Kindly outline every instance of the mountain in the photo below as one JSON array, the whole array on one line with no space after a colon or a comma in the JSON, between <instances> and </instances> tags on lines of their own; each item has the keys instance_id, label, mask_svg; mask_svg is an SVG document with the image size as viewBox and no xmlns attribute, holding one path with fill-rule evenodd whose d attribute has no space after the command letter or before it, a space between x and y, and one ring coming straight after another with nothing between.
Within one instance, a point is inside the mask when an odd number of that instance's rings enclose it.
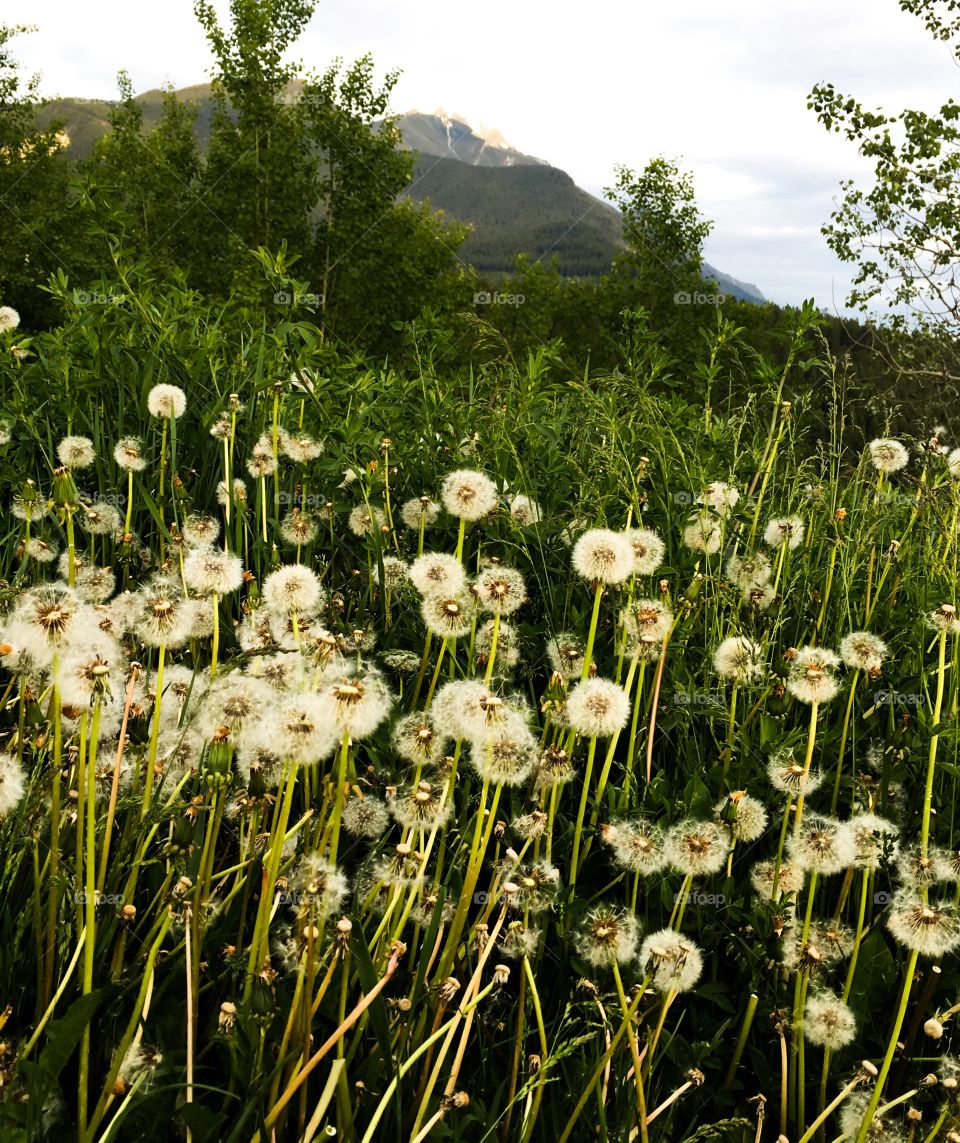
<instances>
[{"instance_id":1,"label":"mountain","mask_svg":"<svg viewBox=\"0 0 960 1143\"><path fill-rule=\"evenodd\" d=\"M415 153L414 178L401 197L422 201L473 227L461 250L462 258L486 274L509 273L518 254L548 260L555 257L563 274L594 277L607 271L614 257L624 249L620 215L611 205L580 188L566 172L512 147L497 131L470 126L463 117L439 109L433 114L411 111L397 117L405 148ZM70 156L79 159L89 154L96 140L109 129L110 102L67 98L53 100L42 109L41 122L63 121ZM214 107L209 83L177 90L177 97L197 104L196 133L202 148L208 140ZM758 304L766 300L758 288L704 264L704 278L716 281L722 293ZM145 128L152 129L162 113L162 92L153 89L135 97L143 108ZM299 83L294 81L288 96L295 100Z\"/></svg>"}]
</instances>

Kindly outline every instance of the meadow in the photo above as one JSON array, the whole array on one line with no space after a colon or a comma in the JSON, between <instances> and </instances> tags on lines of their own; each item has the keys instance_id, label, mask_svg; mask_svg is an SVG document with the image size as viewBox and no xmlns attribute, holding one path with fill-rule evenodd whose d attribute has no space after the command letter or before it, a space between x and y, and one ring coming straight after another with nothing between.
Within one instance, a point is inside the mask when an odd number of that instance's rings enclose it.
<instances>
[{"instance_id":1,"label":"meadow","mask_svg":"<svg viewBox=\"0 0 960 1143\"><path fill-rule=\"evenodd\" d=\"M0 853L3 1127L4 1140L519 1140L952 1140L960 1129L954 1037L960 940L957 581L960 449L936 426L851 444L841 376L808 316L798 316L784 367L763 370L743 402L706 343L707 400L652 384L666 367L653 339L634 344L618 370L571 379L544 350L519 363L495 353L474 371L446 372L442 343L417 342L418 368L329 364L310 320L230 324L193 296L126 285L124 304L76 307L58 328L28 336L0 310L0 480L5 509L0 561ZM827 437L813 443L807 397L792 399L787 376L797 367L829 404Z\"/></svg>"}]
</instances>

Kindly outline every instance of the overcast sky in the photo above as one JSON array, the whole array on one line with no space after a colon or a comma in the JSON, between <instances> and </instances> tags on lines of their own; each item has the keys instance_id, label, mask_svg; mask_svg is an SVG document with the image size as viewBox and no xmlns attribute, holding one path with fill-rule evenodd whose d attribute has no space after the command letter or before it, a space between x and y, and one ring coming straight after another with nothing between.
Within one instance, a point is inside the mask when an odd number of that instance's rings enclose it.
<instances>
[{"instance_id":1,"label":"overcast sky","mask_svg":"<svg viewBox=\"0 0 960 1143\"><path fill-rule=\"evenodd\" d=\"M957 89L958 74L949 52L892 0L807 0L802 6L770 0L692 0L654 5L653 0L596 0L589 6L564 0L522 0L479 7L445 0L325 0L293 54L309 68L321 70L334 58L373 54L379 73L400 68L394 111L448 109L474 125L498 128L512 145L568 171L580 185L597 194L611 182L618 161L639 168L654 154L668 153L693 171L700 209L716 223L705 254L717 268L756 285L774 301L795 303L809 296L830 309L841 307L850 274L827 249L820 233L841 179L864 171L849 143L825 132L805 106L811 85L825 79L870 107L934 109ZM14 40L15 53L26 69L40 72L44 94L114 98L116 70L126 68L138 92L170 82L179 88L208 78L211 57L189 0L26 0L8 5L4 18L36 24L38 32Z\"/></svg>"}]
</instances>

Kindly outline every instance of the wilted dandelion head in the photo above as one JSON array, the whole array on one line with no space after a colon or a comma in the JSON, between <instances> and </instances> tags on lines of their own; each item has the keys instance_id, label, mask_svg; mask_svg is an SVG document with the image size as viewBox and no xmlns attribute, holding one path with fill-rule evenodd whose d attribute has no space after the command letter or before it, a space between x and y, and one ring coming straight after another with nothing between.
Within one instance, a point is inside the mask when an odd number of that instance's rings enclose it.
<instances>
[{"instance_id":1,"label":"wilted dandelion head","mask_svg":"<svg viewBox=\"0 0 960 1143\"><path fill-rule=\"evenodd\" d=\"M254 479L261 479L271 475L276 472L277 464L273 456L270 443L264 444L258 441L253 447L246 463L248 474Z\"/></svg>"},{"instance_id":2,"label":"wilted dandelion head","mask_svg":"<svg viewBox=\"0 0 960 1143\"><path fill-rule=\"evenodd\" d=\"M773 548L779 548L785 545L789 550L793 550L800 546L803 540L805 532L805 525L803 519L798 516L771 519L764 532L764 541Z\"/></svg>"},{"instance_id":3,"label":"wilted dandelion head","mask_svg":"<svg viewBox=\"0 0 960 1143\"><path fill-rule=\"evenodd\" d=\"M814 871L821 875L829 875L843 871L854 864L857 854L856 846L853 835L848 825L826 815L808 814L802 820L799 832L792 837L789 846L790 861L798 871Z\"/></svg>"},{"instance_id":4,"label":"wilted dandelion head","mask_svg":"<svg viewBox=\"0 0 960 1143\"><path fill-rule=\"evenodd\" d=\"M443 824L449 817L452 811L452 804L449 798L445 798L443 788L422 780L412 789L396 793L389 800L389 808L397 822L405 829L433 830Z\"/></svg>"},{"instance_id":5,"label":"wilted dandelion head","mask_svg":"<svg viewBox=\"0 0 960 1143\"><path fill-rule=\"evenodd\" d=\"M57 447L57 454L61 464L71 469L83 469L91 466L96 458L96 453L92 441L84 436L67 436L60 441Z\"/></svg>"},{"instance_id":6,"label":"wilted dandelion head","mask_svg":"<svg viewBox=\"0 0 960 1143\"><path fill-rule=\"evenodd\" d=\"M790 670L787 681L787 689L798 701L808 704L828 702L838 694L839 684L832 671L841 663L839 657L833 652L825 648L810 646L798 651L790 663Z\"/></svg>"},{"instance_id":7,"label":"wilted dandelion head","mask_svg":"<svg viewBox=\"0 0 960 1143\"><path fill-rule=\"evenodd\" d=\"M682 532L682 542L689 550L707 555L713 555L719 552L722 544L722 529L720 523L714 515L709 512L700 512L691 517Z\"/></svg>"},{"instance_id":8,"label":"wilted dandelion head","mask_svg":"<svg viewBox=\"0 0 960 1143\"><path fill-rule=\"evenodd\" d=\"M538 504L529 497L523 494L518 494L512 498L509 504L509 509L512 519L522 526L527 526L539 523L542 518L541 510Z\"/></svg>"},{"instance_id":9,"label":"wilted dandelion head","mask_svg":"<svg viewBox=\"0 0 960 1143\"><path fill-rule=\"evenodd\" d=\"M220 534L220 523L215 517L201 513L190 513L182 522L182 533L185 543L191 547L206 547L215 543Z\"/></svg>"},{"instance_id":10,"label":"wilted dandelion head","mask_svg":"<svg viewBox=\"0 0 960 1143\"><path fill-rule=\"evenodd\" d=\"M215 594L221 596L238 590L243 582L243 571L241 559L226 551L220 551L209 548L198 548L190 551L184 560L183 573L186 584L193 591L203 596Z\"/></svg>"},{"instance_id":11,"label":"wilted dandelion head","mask_svg":"<svg viewBox=\"0 0 960 1143\"><path fill-rule=\"evenodd\" d=\"M513 568L500 565L490 565L482 570L473 581L471 588L482 609L496 614L511 615L521 606L526 597L526 585L520 572Z\"/></svg>"},{"instance_id":12,"label":"wilted dandelion head","mask_svg":"<svg viewBox=\"0 0 960 1143\"><path fill-rule=\"evenodd\" d=\"M553 671L563 680L568 681L580 678L583 673L585 646L581 638L574 634L564 632L550 638L547 643L547 655Z\"/></svg>"},{"instance_id":13,"label":"wilted dandelion head","mask_svg":"<svg viewBox=\"0 0 960 1143\"><path fill-rule=\"evenodd\" d=\"M856 851L855 863L859 868L878 869L882 860L894 856L897 850L898 828L891 822L873 813L859 813L850 818L848 824Z\"/></svg>"},{"instance_id":14,"label":"wilted dandelion head","mask_svg":"<svg viewBox=\"0 0 960 1143\"><path fill-rule=\"evenodd\" d=\"M914 888L907 888L895 893L890 905L887 920L887 925L894 938L907 948L934 959L944 955L960 945L960 921L957 916L956 906L951 902L934 902L925 900Z\"/></svg>"},{"instance_id":15,"label":"wilted dandelion head","mask_svg":"<svg viewBox=\"0 0 960 1143\"><path fill-rule=\"evenodd\" d=\"M334 865L317 852L305 856L294 870L289 882L300 911L322 917L327 917L341 908L348 890L348 883L344 874Z\"/></svg>"},{"instance_id":16,"label":"wilted dandelion head","mask_svg":"<svg viewBox=\"0 0 960 1143\"><path fill-rule=\"evenodd\" d=\"M841 641L839 649L841 659L849 668L875 672L879 670L888 653L886 642L869 632L859 630L848 635Z\"/></svg>"},{"instance_id":17,"label":"wilted dandelion head","mask_svg":"<svg viewBox=\"0 0 960 1143\"><path fill-rule=\"evenodd\" d=\"M702 956L696 945L689 938L670 929L663 929L649 935L643 942L638 958L641 971L650 975L652 987L663 994L686 992L693 988L699 980L702 972Z\"/></svg>"},{"instance_id":18,"label":"wilted dandelion head","mask_svg":"<svg viewBox=\"0 0 960 1143\"><path fill-rule=\"evenodd\" d=\"M122 520L118 508L109 503L97 501L91 504L81 504L77 519L81 528L91 535L112 535L120 531Z\"/></svg>"},{"instance_id":19,"label":"wilted dandelion head","mask_svg":"<svg viewBox=\"0 0 960 1143\"><path fill-rule=\"evenodd\" d=\"M124 437L118 441L114 449L114 458L119 467L126 471L139 472L145 470L147 462L143 456L143 448L141 440L135 437Z\"/></svg>"},{"instance_id":20,"label":"wilted dandelion head","mask_svg":"<svg viewBox=\"0 0 960 1143\"><path fill-rule=\"evenodd\" d=\"M26 776L22 765L18 760L15 755L5 752L0 754L0 816L6 816L16 807L23 797L26 786Z\"/></svg>"},{"instance_id":21,"label":"wilted dandelion head","mask_svg":"<svg viewBox=\"0 0 960 1143\"><path fill-rule=\"evenodd\" d=\"M26 545L24 550L27 557L34 560L39 563L50 563L57 559L58 553L58 549L54 547L42 540L34 537Z\"/></svg>"},{"instance_id":22,"label":"wilted dandelion head","mask_svg":"<svg viewBox=\"0 0 960 1143\"><path fill-rule=\"evenodd\" d=\"M956 606L948 603L942 603L939 607L927 615L928 626L939 633L954 634L960 633L960 618L958 618Z\"/></svg>"},{"instance_id":23,"label":"wilted dandelion head","mask_svg":"<svg viewBox=\"0 0 960 1143\"><path fill-rule=\"evenodd\" d=\"M623 869L646 876L660 871L666 863L664 848L664 834L660 827L642 817L620 820L604 826L600 835L602 842L610 846L614 862Z\"/></svg>"},{"instance_id":24,"label":"wilted dandelion head","mask_svg":"<svg viewBox=\"0 0 960 1143\"><path fill-rule=\"evenodd\" d=\"M876 470L885 474L891 474L905 467L909 461L909 453L906 447L898 441L890 439L873 439L867 446L870 462Z\"/></svg>"},{"instance_id":25,"label":"wilted dandelion head","mask_svg":"<svg viewBox=\"0 0 960 1143\"><path fill-rule=\"evenodd\" d=\"M466 573L462 563L455 556L444 553L427 553L418 557L411 563L408 574L411 583L424 596L439 593L455 596L462 593L466 586Z\"/></svg>"},{"instance_id":26,"label":"wilted dandelion head","mask_svg":"<svg viewBox=\"0 0 960 1143\"><path fill-rule=\"evenodd\" d=\"M408 580L409 566L405 560L395 556L385 555L382 559L383 570L381 576L379 568L376 570L377 580L380 585L391 591L399 591Z\"/></svg>"},{"instance_id":27,"label":"wilted dandelion head","mask_svg":"<svg viewBox=\"0 0 960 1143\"><path fill-rule=\"evenodd\" d=\"M450 594L442 592L435 592L424 596L421 606L421 616L427 629L442 638L463 638L470 633L476 611L476 599L466 592Z\"/></svg>"},{"instance_id":28,"label":"wilted dandelion head","mask_svg":"<svg viewBox=\"0 0 960 1143\"><path fill-rule=\"evenodd\" d=\"M671 827L666 833L664 847L666 862L679 872L695 877L707 875L717 872L724 866L729 849L729 838L727 833L716 821L686 819Z\"/></svg>"},{"instance_id":29,"label":"wilted dandelion head","mask_svg":"<svg viewBox=\"0 0 960 1143\"><path fill-rule=\"evenodd\" d=\"M856 1031L856 1020L852 1011L840 998L828 992L813 993L808 997L804 1013L803 1033L806 1040L810 1043L836 1052L853 1041Z\"/></svg>"},{"instance_id":30,"label":"wilted dandelion head","mask_svg":"<svg viewBox=\"0 0 960 1143\"><path fill-rule=\"evenodd\" d=\"M805 771L804 766L788 751L779 751L770 757L766 770L768 779L775 789L790 796L804 795L809 797L821 784L823 779L821 773L816 770Z\"/></svg>"},{"instance_id":31,"label":"wilted dandelion head","mask_svg":"<svg viewBox=\"0 0 960 1143\"><path fill-rule=\"evenodd\" d=\"M457 470L447 475L441 486L441 498L446 509L450 514L468 522L476 521L489 515L497 507L498 497L496 486L491 479L482 472L471 470Z\"/></svg>"},{"instance_id":32,"label":"wilted dandelion head","mask_svg":"<svg viewBox=\"0 0 960 1143\"><path fill-rule=\"evenodd\" d=\"M744 636L730 636L722 641L714 652L713 661L714 668L721 677L732 680L739 684L750 682L762 675L764 668L761 647L752 640Z\"/></svg>"},{"instance_id":33,"label":"wilted dandelion head","mask_svg":"<svg viewBox=\"0 0 960 1143\"><path fill-rule=\"evenodd\" d=\"M264 581L262 593L264 606L273 613L279 615L287 615L294 611L298 615L311 616L318 612L324 601L324 595L319 578L310 568L300 564L291 564L282 567L270 573Z\"/></svg>"},{"instance_id":34,"label":"wilted dandelion head","mask_svg":"<svg viewBox=\"0 0 960 1143\"><path fill-rule=\"evenodd\" d=\"M626 531L626 535L634 551L634 560L633 575L649 575L654 574L664 561L665 549L664 542L657 533L650 529L639 528Z\"/></svg>"},{"instance_id":35,"label":"wilted dandelion head","mask_svg":"<svg viewBox=\"0 0 960 1143\"><path fill-rule=\"evenodd\" d=\"M762 802L743 791L734 791L714 805L714 812L716 819L726 825L734 839L748 843L757 840L765 831L768 820L767 811Z\"/></svg>"},{"instance_id":36,"label":"wilted dandelion head","mask_svg":"<svg viewBox=\"0 0 960 1143\"><path fill-rule=\"evenodd\" d=\"M478 665L485 668L488 663L493 644L494 625L497 629L496 666L503 671L514 667L519 659L519 651L516 628L507 621L490 619L477 628L475 643L476 660Z\"/></svg>"},{"instance_id":37,"label":"wilted dandelion head","mask_svg":"<svg viewBox=\"0 0 960 1143\"><path fill-rule=\"evenodd\" d=\"M635 553L627 535L607 529L599 528L590 530L581 535L574 545L571 558L573 567L577 574L594 583L618 584L628 579L633 573L635 562Z\"/></svg>"},{"instance_id":38,"label":"wilted dandelion head","mask_svg":"<svg viewBox=\"0 0 960 1143\"><path fill-rule=\"evenodd\" d=\"M148 395L147 404L149 413L155 417L178 418L182 416L186 408L186 395L182 388L168 384L157 384L151 388Z\"/></svg>"},{"instance_id":39,"label":"wilted dandelion head","mask_svg":"<svg viewBox=\"0 0 960 1143\"><path fill-rule=\"evenodd\" d=\"M347 524L350 531L358 537L365 537L376 531L380 531L385 525L385 515L378 507L359 504L352 509L348 517Z\"/></svg>"},{"instance_id":40,"label":"wilted dandelion head","mask_svg":"<svg viewBox=\"0 0 960 1143\"><path fill-rule=\"evenodd\" d=\"M640 926L635 916L622 909L601 905L589 911L578 928L576 942L579 955L592 966L596 968L609 967L614 964L624 964L636 955L640 932Z\"/></svg>"},{"instance_id":41,"label":"wilted dandelion head","mask_svg":"<svg viewBox=\"0 0 960 1143\"><path fill-rule=\"evenodd\" d=\"M741 494L736 487L721 481L714 481L706 487L701 495L697 498L697 503L702 505L723 517L739 502Z\"/></svg>"},{"instance_id":42,"label":"wilted dandelion head","mask_svg":"<svg viewBox=\"0 0 960 1143\"><path fill-rule=\"evenodd\" d=\"M610 680L594 677L578 682L567 697L566 713L569 726L585 737L607 737L622 729L626 724L630 714L630 700L623 688Z\"/></svg>"},{"instance_id":43,"label":"wilted dandelion head","mask_svg":"<svg viewBox=\"0 0 960 1143\"><path fill-rule=\"evenodd\" d=\"M536 764L535 789L539 790L564 784L574 777L575 771L568 755L560 746L552 745L543 750Z\"/></svg>"},{"instance_id":44,"label":"wilted dandelion head","mask_svg":"<svg viewBox=\"0 0 960 1143\"><path fill-rule=\"evenodd\" d=\"M772 570L769 558L761 551L751 556L741 557L734 553L728 559L726 565L726 575L736 586L745 590L764 587L771 578Z\"/></svg>"},{"instance_id":45,"label":"wilted dandelion head","mask_svg":"<svg viewBox=\"0 0 960 1143\"><path fill-rule=\"evenodd\" d=\"M392 727L391 740L394 748L401 758L412 765L429 766L438 763L444 755L447 737L439 731L431 715L424 712L414 712L400 718Z\"/></svg>"},{"instance_id":46,"label":"wilted dandelion head","mask_svg":"<svg viewBox=\"0 0 960 1143\"><path fill-rule=\"evenodd\" d=\"M320 456L324 450L323 442L312 437L305 432L285 433L282 442L282 451L288 458L296 463L306 463Z\"/></svg>"},{"instance_id":47,"label":"wilted dandelion head","mask_svg":"<svg viewBox=\"0 0 960 1143\"><path fill-rule=\"evenodd\" d=\"M647 598L635 601L623 612L622 620L629 642L633 645L643 640L651 642L659 646L672 629L674 618L673 612L661 601Z\"/></svg>"},{"instance_id":48,"label":"wilted dandelion head","mask_svg":"<svg viewBox=\"0 0 960 1143\"><path fill-rule=\"evenodd\" d=\"M789 864L782 862L778 872L775 860L766 860L755 863L751 868L750 875L751 883L756 893L762 897L773 900L783 894L796 894L802 888L803 874L797 874ZM776 893L773 892L776 883Z\"/></svg>"},{"instance_id":49,"label":"wilted dandelion head","mask_svg":"<svg viewBox=\"0 0 960 1143\"><path fill-rule=\"evenodd\" d=\"M440 511L440 505L429 496L424 496L412 498L405 501L401 508L401 519L405 526L412 531L419 532L421 525L425 529L431 526L436 520Z\"/></svg>"}]
</instances>

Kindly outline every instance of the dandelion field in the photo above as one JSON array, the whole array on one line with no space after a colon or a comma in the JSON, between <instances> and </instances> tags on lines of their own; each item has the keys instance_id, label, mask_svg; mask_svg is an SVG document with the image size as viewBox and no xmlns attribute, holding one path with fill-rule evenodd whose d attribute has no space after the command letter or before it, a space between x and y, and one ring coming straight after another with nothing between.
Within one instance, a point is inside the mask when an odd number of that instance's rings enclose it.
<instances>
[{"instance_id":1,"label":"dandelion field","mask_svg":"<svg viewBox=\"0 0 960 1143\"><path fill-rule=\"evenodd\" d=\"M468 375L444 373L441 345L417 344L418 367L396 370L329 358L309 323L246 326L189 298L133 286L132 305L76 314L55 330L27 336L8 317L0 357L0 483L5 509L0 561L0 963L4 1140L492 1140L946 1140L960 1138L954 1032L959 1003L960 871L957 583L960 453L941 430L855 440L839 375L808 314L799 314L783 366L760 368L744 401L705 344L706 402L651 388L665 366L649 340L607 376L568 378L545 352L520 365L494 354ZM831 396L819 445L808 396L792 397L792 368Z\"/></svg>"}]
</instances>

